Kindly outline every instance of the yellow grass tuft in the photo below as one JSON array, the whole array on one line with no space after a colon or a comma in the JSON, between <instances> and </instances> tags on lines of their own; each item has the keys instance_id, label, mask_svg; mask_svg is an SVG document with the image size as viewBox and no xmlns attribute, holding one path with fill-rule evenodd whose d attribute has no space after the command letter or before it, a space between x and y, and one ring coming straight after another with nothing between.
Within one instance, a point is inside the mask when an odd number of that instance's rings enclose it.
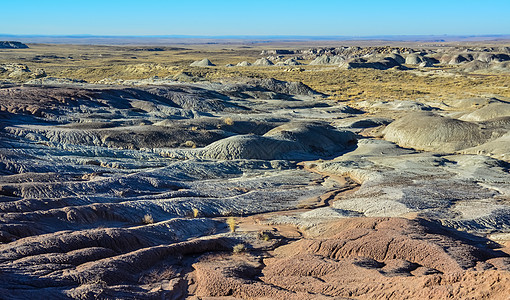
<instances>
[{"instance_id":1,"label":"yellow grass tuft","mask_svg":"<svg viewBox=\"0 0 510 300\"><path fill-rule=\"evenodd\" d=\"M195 148L197 147L195 142L189 140L185 142L184 145L185 146L191 148Z\"/></svg>"},{"instance_id":2,"label":"yellow grass tuft","mask_svg":"<svg viewBox=\"0 0 510 300\"><path fill-rule=\"evenodd\" d=\"M243 244L238 244L233 247L233 252L234 254L238 254L246 251L246 246Z\"/></svg>"},{"instance_id":3,"label":"yellow grass tuft","mask_svg":"<svg viewBox=\"0 0 510 300\"><path fill-rule=\"evenodd\" d=\"M236 228L236 221L234 217L230 217L228 218L227 218L226 222L229 227L231 232L235 232Z\"/></svg>"},{"instance_id":4,"label":"yellow grass tuft","mask_svg":"<svg viewBox=\"0 0 510 300\"><path fill-rule=\"evenodd\" d=\"M146 214L142 219L142 223L147 224L152 224L154 223L154 219L153 218L150 214Z\"/></svg>"},{"instance_id":5,"label":"yellow grass tuft","mask_svg":"<svg viewBox=\"0 0 510 300\"><path fill-rule=\"evenodd\" d=\"M223 119L223 121L225 124L230 126L234 125L234 122L232 118L228 117L227 117Z\"/></svg>"}]
</instances>

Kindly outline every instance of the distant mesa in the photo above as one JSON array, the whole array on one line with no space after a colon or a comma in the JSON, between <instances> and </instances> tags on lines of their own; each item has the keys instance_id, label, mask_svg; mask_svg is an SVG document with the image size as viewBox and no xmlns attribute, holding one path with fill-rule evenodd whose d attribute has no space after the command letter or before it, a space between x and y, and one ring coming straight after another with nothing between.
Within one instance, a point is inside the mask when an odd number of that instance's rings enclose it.
<instances>
[{"instance_id":1,"label":"distant mesa","mask_svg":"<svg viewBox=\"0 0 510 300\"><path fill-rule=\"evenodd\" d=\"M137 51L143 51L154 52L158 52L165 51L165 49L157 47L147 48L143 47L145 48L137 48L132 50Z\"/></svg>"},{"instance_id":2,"label":"distant mesa","mask_svg":"<svg viewBox=\"0 0 510 300\"><path fill-rule=\"evenodd\" d=\"M318 57L311 62L310 61L310 65L337 65L345 61L345 58L344 58L340 56L334 56L322 55Z\"/></svg>"},{"instance_id":3,"label":"distant mesa","mask_svg":"<svg viewBox=\"0 0 510 300\"><path fill-rule=\"evenodd\" d=\"M190 64L190 66L195 67L203 67L216 66L207 58L200 61L196 61Z\"/></svg>"},{"instance_id":4,"label":"distant mesa","mask_svg":"<svg viewBox=\"0 0 510 300\"><path fill-rule=\"evenodd\" d=\"M0 41L0 49L24 49L29 48L28 46L20 42L16 41Z\"/></svg>"},{"instance_id":5,"label":"distant mesa","mask_svg":"<svg viewBox=\"0 0 510 300\"><path fill-rule=\"evenodd\" d=\"M384 70L389 69L395 67L401 67L401 65L394 59L390 57L386 57L381 59L379 58L372 58L370 59L358 58L343 62L338 66L344 69L367 68L371 68L375 69Z\"/></svg>"},{"instance_id":6,"label":"distant mesa","mask_svg":"<svg viewBox=\"0 0 510 300\"><path fill-rule=\"evenodd\" d=\"M280 49L276 49L278 50L263 50L261 53L261 55L285 55L294 54L297 52L293 50Z\"/></svg>"}]
</instances>

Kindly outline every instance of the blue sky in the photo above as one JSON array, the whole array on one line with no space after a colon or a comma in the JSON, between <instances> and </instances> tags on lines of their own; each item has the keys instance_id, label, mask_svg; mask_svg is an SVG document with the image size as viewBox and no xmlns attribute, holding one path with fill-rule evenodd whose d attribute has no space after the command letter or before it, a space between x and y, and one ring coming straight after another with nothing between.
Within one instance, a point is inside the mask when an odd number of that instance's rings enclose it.
<instances>
[{"instance_id":1,"label":"blue sky","mask_svg":"<svg viewBox=\"0 0 510 300\"><path fill-rule=\"evenodd\" d=\"M510 0L460 1L437 0L423 1L412 0L404 1L328 1L269 1L265 0L245 1L200 1L186 0L174 1L152 0L139 1L127 0L122 1L94 0L85 1L71 0L63 1L41 0L0 0L0 34L35 34L64 35L77 34L110 35L261 35L367 36L374 35L463 35L510 34Z\"/></svg>"}]
</instances>

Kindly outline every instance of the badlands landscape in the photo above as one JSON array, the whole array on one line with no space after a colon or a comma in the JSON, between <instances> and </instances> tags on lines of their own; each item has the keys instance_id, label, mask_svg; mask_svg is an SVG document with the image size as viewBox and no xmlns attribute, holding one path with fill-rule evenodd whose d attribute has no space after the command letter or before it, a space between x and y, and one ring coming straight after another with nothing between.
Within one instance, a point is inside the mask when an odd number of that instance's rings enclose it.
<instances>
[{"instance_id":1,"label":"badlands landscape","mask_svg":"<svg viewBox=\"0 0 510 300\"><path fill-rule=\"evenodd\" d=\"M347 42L198 44L167 46L112 46L0 43L0 274L0 299L510 299L510 42Z\"/></svg>"}]
</instances>

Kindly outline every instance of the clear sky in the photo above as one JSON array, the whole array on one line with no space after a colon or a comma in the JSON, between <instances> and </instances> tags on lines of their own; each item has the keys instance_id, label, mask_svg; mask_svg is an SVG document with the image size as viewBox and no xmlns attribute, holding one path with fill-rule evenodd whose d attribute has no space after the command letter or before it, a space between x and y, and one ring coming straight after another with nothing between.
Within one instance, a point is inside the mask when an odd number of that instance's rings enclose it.
<instances>
[{"instance_id":1,"label":"clear sky","mask_svg":"<svg viewBox=\"0 0 510 300\"><path fill-rule=\"evenodd\" d=\"M315 1L311 0L277 1L257 0L251 1L151 0L90 0L86 1L74 0L0 0L0 34L34 34L61 35L80 34L103 35L199 35L204 36L239 35L363 36L378 35L463 35L510 34L510 0L436 0L422 1L418 0L376 1L372 0L360 1Z\"/></svg>"}]
</instances>

